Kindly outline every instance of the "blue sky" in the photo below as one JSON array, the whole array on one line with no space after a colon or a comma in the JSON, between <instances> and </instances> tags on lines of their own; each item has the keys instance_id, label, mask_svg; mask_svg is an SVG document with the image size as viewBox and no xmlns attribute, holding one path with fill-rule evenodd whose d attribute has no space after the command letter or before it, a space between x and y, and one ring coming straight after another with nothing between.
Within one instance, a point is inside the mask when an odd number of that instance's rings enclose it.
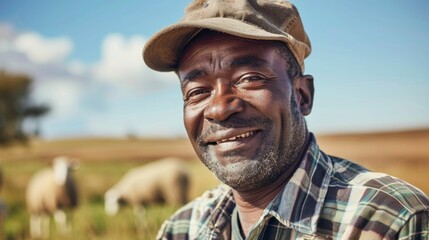
<instances>
[{"instance_id":1,"label":"blue sky","mask_svg":"<svg viewBox=\"0 0 429 240\"><path fill-rule=\"evenodd\" d=\"M160 0L156 1L70 1L34 1L24 0L20 1L0 0L0 67L10 72L24 72L34 77L33 96L35 101L51 105L52 111L42 120L42 135L48 138L91 136L123 136L130 134L146 137L178 137L185 135L182 119L182 100L177 80L174 74L153 72L145 66L141 58L141 50L146 40L158 30L180 19L187 1ZM327 0L321 1L295 0L314 50L306 61L306 72L315 78L316 92L313 112L307 119L311 131L318 133L371 131L424 127L429 127L429 44L429 2L424 0L377 0L347 1Z\"/></svg>"}]
</instances>

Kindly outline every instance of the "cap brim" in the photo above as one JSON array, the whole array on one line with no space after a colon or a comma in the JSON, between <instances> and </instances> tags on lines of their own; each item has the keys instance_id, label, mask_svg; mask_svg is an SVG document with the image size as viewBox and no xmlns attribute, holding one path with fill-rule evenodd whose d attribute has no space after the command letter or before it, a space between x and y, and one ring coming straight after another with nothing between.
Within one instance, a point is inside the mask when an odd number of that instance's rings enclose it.
<instances>
[{"instance_id":1,"label":"cap brim","mask_svg":"<svg viewBox=\"0 0 429 240\"><path fill-rule=\"evenodd\" d=\"M290 49L297 59L299 59L293 46L290 45L303 44L296 40L288 34L283 32L273 33L266 31L256 26L238 20L226 18L208 18L190 22L182 22L171 26L162 30L148 40L143 50L143 58L146 64L154 70L167 72L176 70L179 58L186 44L202 29L209 29L245 38L259 40L275 40L284 42L288 44Z\"/></svg>"}]
</instances>

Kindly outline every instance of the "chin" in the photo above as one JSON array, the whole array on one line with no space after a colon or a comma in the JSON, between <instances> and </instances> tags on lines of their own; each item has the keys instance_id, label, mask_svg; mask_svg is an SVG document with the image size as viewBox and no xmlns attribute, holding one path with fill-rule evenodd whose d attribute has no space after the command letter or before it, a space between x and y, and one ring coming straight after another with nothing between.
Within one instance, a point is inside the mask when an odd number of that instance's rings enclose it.
<instances>
[{"instance_id":1,"label":"chin","mask_svg":"<svg viewBox=\"0 0 429 240\"><path fill-rule=\"evenodd\" d=\"M279 156L271 151L268 151L268 153L260 154L253 158L240 158L228 161L225 165L221 164L219 160L215 158L205 159L203 162L218 179L225 184L238 191L249 191L264 187L272 183L280 177L284 172L287 166L283 164L274 156Z\"/></svg>"}]
</instances>

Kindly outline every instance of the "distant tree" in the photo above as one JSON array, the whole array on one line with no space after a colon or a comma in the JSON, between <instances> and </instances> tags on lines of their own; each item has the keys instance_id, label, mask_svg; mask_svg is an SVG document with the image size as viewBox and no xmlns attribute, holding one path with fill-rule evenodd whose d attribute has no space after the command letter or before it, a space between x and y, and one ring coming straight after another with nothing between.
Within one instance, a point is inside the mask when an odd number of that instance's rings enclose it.
<instances>
[{"instance_id":1,"label":"distant tree","mask_svg":"<svg viewBox=\"0 0 429 240\"><path fill-rule=\"evenodd\" d=\"M30 97L32 80L29 76L21 74L9 74L2 70L0 70L0 144L4 145L14 141L26 142L25 141L29 135L23 131L23 124L24 120L30 118L37 120L44 115L49 112L49 107L45 105L37 105L33 103Z\"/></svg>"}]
</instances>

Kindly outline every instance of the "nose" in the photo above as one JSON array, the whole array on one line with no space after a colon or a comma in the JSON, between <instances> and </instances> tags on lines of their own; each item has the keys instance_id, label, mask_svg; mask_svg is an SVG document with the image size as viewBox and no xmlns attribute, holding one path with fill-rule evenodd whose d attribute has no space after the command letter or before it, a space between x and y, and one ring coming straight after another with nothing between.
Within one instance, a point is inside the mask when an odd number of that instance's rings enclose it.
<instances>
[{"instance_id":1,"label":"nose","mask_svg":"<svg viewBox=\"0 0 429 240\"><path fill-rule=\"evenodd\" d=\"M211 121L224 121L232 115L239 112L242 112L244 108L244 103L242 99L228 86L222 85L224 86L219 86L215 91L214 95L207 106L204 111L204 118Z\"/></svg>"}]
</instances>

